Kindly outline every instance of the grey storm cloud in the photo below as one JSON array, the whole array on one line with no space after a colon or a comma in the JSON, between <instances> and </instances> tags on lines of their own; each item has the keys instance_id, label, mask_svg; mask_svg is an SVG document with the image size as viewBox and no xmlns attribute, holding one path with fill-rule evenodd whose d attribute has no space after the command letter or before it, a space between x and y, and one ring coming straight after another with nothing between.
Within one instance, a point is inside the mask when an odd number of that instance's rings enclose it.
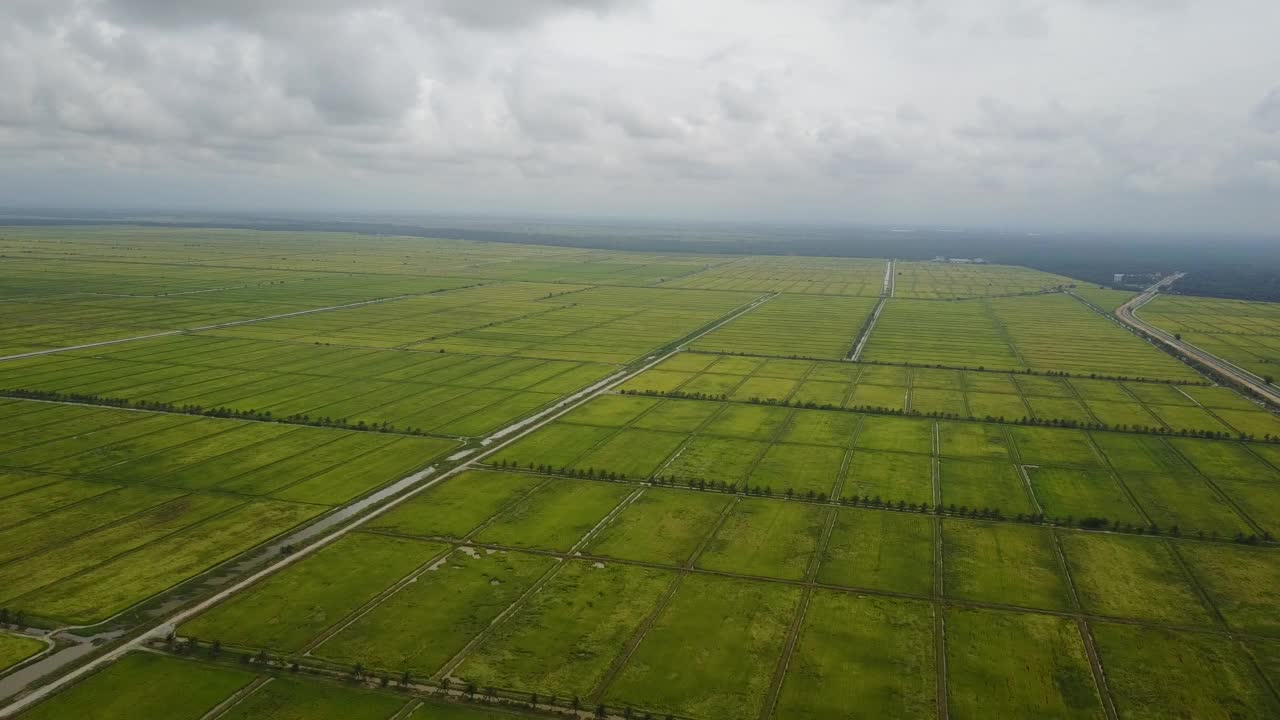
<instances>
[{"instance_id":1,"label":"grey storm cloud","mask_svg":"<svg viewBox=\"0 0 1280 720\"><path fill-rule=\"evenodd\" d=\"M758 0L128 0L5 0L0 15L0 205L147 205L156 199L227 205L558 213L887 222L1087 224L1097 203L1133 211L1112 213L1109 222L1143 228L1202 226L1258 230L1280 225L1280 49L1269 32L1280 23L1280 3L1267 0L821 0L785 4Z\"/></svg>"}]
</instances>

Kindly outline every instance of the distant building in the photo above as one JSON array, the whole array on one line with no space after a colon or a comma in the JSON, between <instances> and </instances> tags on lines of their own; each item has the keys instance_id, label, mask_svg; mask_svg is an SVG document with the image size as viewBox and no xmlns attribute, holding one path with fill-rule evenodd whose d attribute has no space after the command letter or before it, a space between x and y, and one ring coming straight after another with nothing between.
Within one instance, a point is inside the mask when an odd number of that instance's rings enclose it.
<instances>
[{"instance_id":1,"label":"distant building","mask_svg":"<svg viewBox=\"0 0 1280 720\"><path fill-rule=\"evenodd\" d=\"M1121 273L1115 273L1113 277L1113 282L1118 284L1123 282L1125 274Z\"/></svg>"}]
</instances>

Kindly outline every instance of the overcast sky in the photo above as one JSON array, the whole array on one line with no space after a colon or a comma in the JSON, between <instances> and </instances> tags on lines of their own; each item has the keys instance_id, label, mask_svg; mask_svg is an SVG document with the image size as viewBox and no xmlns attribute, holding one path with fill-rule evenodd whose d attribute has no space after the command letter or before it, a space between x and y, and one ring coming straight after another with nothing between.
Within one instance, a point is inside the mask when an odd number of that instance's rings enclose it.
<instances>
[{"instance_id":1,"label":"overcast sky","mask_svg":"<svg viewBox=\"0 0 1280 720\"><path fill-rule=\"evenodd\" d=\"M0 205L367 210L797 221L1280 232L1280 3L1275 0L266 0L0 0Z\"/></svg>"}]
</instances>

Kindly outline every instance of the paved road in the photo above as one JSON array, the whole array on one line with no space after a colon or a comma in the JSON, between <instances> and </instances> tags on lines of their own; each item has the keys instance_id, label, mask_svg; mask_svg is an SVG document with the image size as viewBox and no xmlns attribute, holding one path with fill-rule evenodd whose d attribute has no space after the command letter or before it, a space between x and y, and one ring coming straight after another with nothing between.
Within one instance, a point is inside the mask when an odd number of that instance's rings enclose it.
<instances>
[{"instance_id":1,"label":"paved road","mask_svg":"<svg viewBox=\"0 0 1280 720\"><path fill-rule=\"evenodd\" d=\"M1119 321L1132 328L1137 329L1151 336L1154 340L1197 360L1217 372L1250 389L1271 402L1280 405L1280 392L1268 385L1264 379L1248 371L1179 339L1174 335L1152 325L1139 318L1136 313L1143 306L1159 294L1160 290L1184 276L1182 272L1163 279L1133 298L1117 309L1115 316Z\"/></svg>"}]
</instances>

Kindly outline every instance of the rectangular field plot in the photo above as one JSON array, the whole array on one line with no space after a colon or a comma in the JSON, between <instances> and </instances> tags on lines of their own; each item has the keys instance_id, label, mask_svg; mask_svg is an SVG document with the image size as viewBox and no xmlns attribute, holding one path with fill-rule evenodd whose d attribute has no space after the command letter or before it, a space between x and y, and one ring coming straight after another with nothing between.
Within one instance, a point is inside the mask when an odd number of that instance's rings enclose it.
<instances>
[{"instance_id":1,"label":"rectangular field plot","mask_svg":"<svg viewBox=\"0 0 1280 720\"><path fill-rule=\"evenodd\" d=\"M945 588L949 597L1043 609L1066 610L1070 608L1067 581L1053 545L1052 531L1046 528L1012 524L946 521L943 528Z\"/></svg>"},{"instance_id":2,"label":"rectangular field plot","mask_svg":"<svg viewBox=\"0 0 1280 720\"><path fill-rule=\"evenodd\" d=\"M1090 309L1084 304L1066 294L1050 294L1031 297L999 298L989 301L993 318L1002 328L1019 356L1027 366L1035 370L1068 372L1074 375L1098 374L1105 376L1149 379L1201 381L1200 376L1190 368Z\"/></svg>"},{"instance_id":3,"label":"rectangular field plot","mask_svg":"<svg viewBox=\"0 0 1280 720\"><path fill-rule=\"evenodd\" d=\"M47 367L32 365L15 372L0 373L0 387L56 391L145 402L272 413L275 417L303 416L336 419L459 435L478 435L501 426L565 393L585 386L615 371L612 365L555 360L534 360L327 347L304 344L176 336L139 343L128 343L74 358L74 366L68 366L61 354L45 357Z\"/></svg>"},{"instance_id":4,"label":"rectangular field plot","mask_svg":"<svg viewBox=\"0 0 1280 720\"><path fill-rule=\"evenodd\" d=\"M648 615L655 609L660 597L675 580L675 572L622 565L569 561L521 608L495 628L455 672L458 677L482 687L491 685L566 697L588 696L604 677L611 664Z\"/></svg>"},{"instance_id":5,"label":"rectangular field plot","mask_svg":"<svg viewBox=\"0 0 1280 720\"><path fill-rule=\"evenodd\" d=\"M718 494L649 489L604 526L585 549L588 554L615 557L623 559L682 566L711 532L731 501L730 497Z\"/></svg>"},{"instance_id":6,"label":"rectangular field plot","mask_svg":"<svg viewBox=\"0 0 1280 720\"><path fill-rule=\"evenodd\" d=\"M755 461L768 447L769 443L758 441L708 437L694 437L665 468L664 474L684 480L693 479L738 484L744 482Z\"/></svg>"},{"instance_id":7,"label":"rectangular field plot","mask_svg":"<svg viewBox=\"0 0 1280 720\"><path fill-rule=\"evenodd\" d=\"M680 339L755 299L756 293L675 290L659 288L595 287L566 295L558 286L557 295L525 304L522 313L439 333L409 347L420 350L519 356L535 358L584 360L611 363L626 363Z\"/></svg>"},{"instance_id":8,"label":"rectangular field plot","mask_svg":"<svg viewBox=\"0 0 1280 720\"><path fill-rule=\"evenodd\" d=\"M1094 450L1088 434L1080 430L1017 426L1008 428L1009 435L1013 441L1019 461L1024 464L1091 467L1102 465L1102 461Z\"/></svg>"},{"instance_id":9,"label":"rectangular field plot","mask_svg":"<svg viewBox=\"0 0 1280 720\"><path fill-rule=\"evenodd\" d=\"M945 299L1007 295L1037 292L1075 283L1069 278L1023 267L1006 265L935 262L905 262L895 262L895 297L933 298Z\"/></svg>"},{"instance_id":10,"label":"rectangular field plot","mask_svg":"<svg viewBox=\"0 0 1280 720\"><path fill-rule=\"evenodd\" d=\"M861 416L848 413L824 411L805 411L795 413L780 439L784 442L813 445L820 445L841 448L851 447L861 422Z\"/></svg>"},{"instance_id":11,"label":"rectangular field plot","mask_svg":"<svg viewBox=\"0 0 1280 720\"><path fill-rule=\"evenodd\" d=\"M832 495L845 458L846 451L834 448L782 444L778 443L771 446L760 459L746 481L753 487L770 487L777 491L794 491L797 495L818 494L825 497Z\"/></svg>"},{"instance_id":12,"label":"rectangular field plot","mask_svg":"<svg viewBox=\"0 0 1280 720\"><path fill-rule=\"evenodd\" d=\"M25 610L30 614L65 620L77 624L87 624L107 618L311 519L323 510L319 507L272 501L254 501L209 521L148 544L131 553L45 586L11 601L10 606Z\"/></svg>"},{"instance_id":13,"label":"rectangular field plot","mask_svg":"<svg viewBox=\"0 0 1280 720\"><path fill-rule=\"evenodd\" d=\"M1051 518L1083 520L1089 518L1139 526L1149 525L1149 521L1135 508L1115 479L1106 471L1099 469L1028 467L1023 470L1028 474L1033 493L1042 512Z\"/></svg>"},{"instance_id":14,"label":"rectangular field plot","mask_svg":"<svg viewBox=\"0 0 1280 720\"><path fill-rule=\"evenodd\" d=\"M1276 717L1280 712L1280 704L1268 689L1239 646L1224 637L1194 633L1180 633L1164 629L1094 623L1092 629L1102 664L1120 716L1138 718L1191 717L1208 720Z\"/></svg>"},{"instance_id":15,"label":"rectangular field plot","mask_svg":"<svg viewBox=\"0 0 1280 720\"><path fill-rule=\"evenodd\" d=\"M149 653L131 653L66 690L39 704L21 715L24 720L65 720L69 718L82 718L90 720L115 720L119 718L171 718L175 720L199 720L218 705L254 680L254 674L238 669L211 666Z\"/></svg>"},{"instance_id":16,"label":"rectangular field plot","mask_svg":"<svg viewBox=\"0 0 1280 720\"><path fill-rule=\"evenodd\" d=\"M676 400L667 400L662 402L651 410L633 421L632 426L636 428L674 432L693 433L703 426L708 420L722 410L722 404L707 402L684 402Z\"/></svg>"},{"instance_id":17,"label":"rectangular field plot","mask_svg":"<svg viewBox=\"0 0 1280 720\"><path fill-rule=\"evenodd\" d=\"M443 544L358 533L344 537L305 560L267 578L250 589L180 627L181 635L238 646L264 648L283 653L298 653L312 640L393 584L447 549Z\"/></svg>"},{"instance_id":18,"label":"rectangular field plot","mask_svg":"<svg viewBox=\"0 0 1280 720\"><path fill-rule=\"evenodd\" d=\"M1083 609L1089 613L1181 625L1213 625L1213 618L1200 599L1192 580L1187 576L1177 558L1163 540L1119 535L1109 536L1076 532L1059 532L1058 536Z\"/></svg>"},{"instance_id":19,"label":"rectangular field plot","mask_svg":"<svg viewBox=\"0 0 1280 720\"><path fill-rule=\"evenodd\" d=\"M571 466L580 469L584 468L608 471L611 477L614 472L623 478L642 479L654 474L662 465L685 441L685 436L681 434L631 428L626 428L604 441L576 460Z\"/></svg>"},{"instance_id":20,"label":"rectangular field plot","mask_svg":"<svg viewBox=\"0 0 1280 720\"><path fill-rule=\"evenodd\" d=\"M813 559L829 510L800 503L747 499L738 501L721 527L697 561L698 568L765 577L797 580L803 579Z\"/></svg>"},{"instance_id":21,"label":"rectangular field plot","mask_svg":"<svg viewBox=\"0 0 1280 720\"><path fill-rule=\"evenodd\" d=\"M1023 398L1017 394L1011 394L980 392L968 392L966 396L970 416L980 419L1015 421L1030 416L1030 411Z\"/></svg>"},{"instance_id":22,"label":"rectangular field plot","mask_svg":"<svg viewBox=\"0 0 1280 720\"><path fill-rule=\"evenodd\" d=\"M568 551L590 530L594 527L633 490L625 485L602 482L557 479L542 485L513 504L475 537L477 542L528 548Z\"/></svg>"},{"instance_id":23,"label":"rectangular field plot","mask_svg":"<svg viewBox=\"0 0 1280 720\"><path fill-rule=\"evenodd\" d=\"M939 436L939 454L945 457L950 457L1009 461L1009 444L1002 427L993 424L971 423L949 423L943 422L938 424Z\"/></svg>"},{"instance_id":24,"label":"rectangular field plot","mask_svg":"<svg viewBox=\"0 0 1280 720\"><path fill-rule=\"evenodd\" d=\"M874 450L888 450L921 454L931 454L933 445L933 422L924 420L876 416L866 416L855 441L855 448Z\"/></svg>"},{"instance_id":25,"label":"rectangular field plot","mask_svg":"<svg viewBox=\"0 0 1280 720\"><path fill-rule=\"evenodd\" d=\"M844 498L860 497L866 500L879 498L887 502L905 501L914 504L924 502L933 503L933 459L928 455L888 452L855 451L851 457L845 481L841 493Z\"/></svg>"},{"instance_id":26,"label":"rectangular field plot","mask_svg":"<svg viewBox=\"0 0 1280 720\"><path fill-rule=\"evenodd\" d=\"M628 705L648 711L700 718L758 717L801 595L800 588L697 574L688 576L606 692L605 699L610 706ZM671 663L672 658L680 658L678 671Z\"/></svg>"},{"instance_id":27,"label":"rectangular field plot","mask_svg":"<svg viewBox=\"0 0 1280 720\"><path fill-rule=\"evenodd\" d=\"M785 677L778 703L777 717L820 720L866 718L899 718L909 720L937 717L932 607L928 603L838 593L819 590L814 593L807 610L803 628Z\"/></svg>"},{"instance_id":28,"label":"rectangular field plot","mask_svg":"<svg viewBox=\"0 0 1280 720\"><path fill-rule=\"evenodd\" d=\"M230 720L288 720L292 718L305 718L309 720L387 720L407 705L406 699L385 693L378 693L321 683L299 681L287 678L276 678L257 689L220 717Z\"/></svg>"},{"instance_id":29,"label":"rectangular field plot","mask_svg":"<svg viewBox=\"0 0 1280 720\"><path fill-rule=\"evenodd\" d=\"M738 258L674 280L668 280L662 286L706 289L767 291L800 294L878 296L881 292L886 272L886 261L877 259L775 256Z\"/></svg>"},{"instance_id":30,"label":"rectangular field plot","mask_svg":"<svg viewBox=\"0 0 1280 720\"><path fill-rule=\"evenodd\" d=\"M543 482L543 478L529 474L475 470L468 471L424 491L387 513L372 521L368 529L422 537L464 538L488 519L505 510Z\"/></svg>"},{"instance_id":31,"label":"rectangular field plot","mask_svg":"<svg viewBox=\"0 0 1280 720\"><path fill-rule=\"evenodd\" d=\"M1001 331L987 301L950 301L942 302L893 298L887 301L860 359L881 362L980 368L994 370L1017 370L1026 367Z\"/></svg>"},{"instance_id":32,"label":"rectangular field plot","mask_svg":"<svg viewBox=\"0 0 1280 720\"><path fill-rule=\"evenodd\" d=\"M765 406L729 404L702 429L702 433L708 435L759 440L769 440L777 436L790 417L792 410Z\"/></svg>"},{"instance_id":33,"label":"rectangular field plot","mask_svg":"<svg viewBox=\"0 0 1280 720\"><path fill-rule=\"evenodd\" d=\"M818 297L803 295L784 295L773 298L731 322L694 342L691 349L706 351L826 359L841 359L850 353L859 332L876 301L871 298L837 297Z\"/></svg>"},{"instance_id":34,"label":"rectangular field plot","mask_svg":"<svg viewBox=\"0 0 1280 720\"><path fill-rule=\"evenodd\" d=\"M1160 437L1118 433L1096 432L1090 435L1109 463L1119 472L1155 473L1168 474L1185 474L1191 471L1189 465Z\"/></svg>"},{"instance_id":35,"label":"rectangular field plot","mask_svg":"<svg viewBox=\"0 0 1280 720\"><path fill-rule=\"evenodd\" d=\"M969 414L964 395L960 390L947 390L912 387L909 403L912 411L928 415L936 415L944 417L967 417Z\"/></svg>"},{"instance_id":36,"label":"rectangular field plot","mask_svg":"<svg viewBox=\"0 0 1280 720\"><path fill-rule=\"evenodd\" d=\"M463 548L438 562L409 584L314 650L313 655L350 665L355 662L396 673L407 670L420 677L429 676L451 659L542 576L557 563L553 558L510 552L489 553Z\"/></svg>"},{"instance_id":37,"label":"rectangular field plot","mask_svg":"<svg viewBox=\"0 0 1280 720\"><path fill-rule=\"evenodd\" d=\"M1170 444L1185 458L1204 475L1212 479L1248 479L1280 481L1280 472L1242 444L1233 442L1181 439L1170 439Z\"/></svg>"},{"instance_id":38,"label":"rectangular field plot","mask_svg":"<svg viewBox=\"0 0 1280 720\"><path fill-rule=\"evenodd\" d=\"M939 471L942 502L949 507L999 509L1004 515L1032 514L1035 509L1027 494L1026 485L1017 468L1007 463L984 462L942 459Z\"/></svg>"},{"instance_id":39,"label":"rectangular field plot","mask_svg":"<svg viewBox=\"0 0 1280 720\"><path fill-rule=\"evenodd\" d=\"M566 467L572 464L576 459L616 433L615 428L552 423L515 442L497 453L496 458L498 462L531 468L539 464L555 468Z\"/></svg>"},{"instance_id":40,"label":"rectangular field plot","mask_svg":"<svg viewBox=\"0 0 1280 720\"><path fill-rule=\"evenodd\" d=\"M1083 642L1074 622L1062 617L952 608L947 611L947 680L949 715L960 720L1020 720L1024 718L1093 719L1106 718L1099 693L1090 670Z\"/></svg>"},{"instance_id":41,"label":"rectangular field plot","mask_svg":"<svg viewBox=\"0 0 1280 720\"><path fill-rule=\"evenodd\" d=\"M930 594L933 584L934 554L934 523L928 518L914 514L841 508L838 512L830 539L821 559L817 580L823 584L925 595Z\"/></svg>"},{"instance_id":42,"label":"rectangular field plot","mask_svg":"<svg viewBox=\"0 0 1280 720\"><path fill-rule=\"evenodd\" d=\"M1174 544L1177 551L1230 627L1241 631L1280 637L1280 617L1273 611L1280 600L1280 555L1271 548L1253 548L1241 546L1182 542Z\"/></svg>"},{"instance_id":43,"label":"rectangular field plot","mask_svg":"<svg viewBox=\"0 0 1280 720\"><path fill-rule=\"evenodd\" d=\"M79 474L120 483L141 483L190 490L219 490L251 495L273 494L278 498L318 504L338 504L406 475L456 446L455 442L434 438L316 428L128 411L127 422L67 437L54 436L42 444L0 455L0 466L42 468L57 472ZM101 420L97 409L83 406L73 408L83 417ZM68 415L64 422L75 424L80 419ZM101 484L103 492L112 486Z\"/></svg>"},{"instance_id":44,"label":"rectangular field plot","mask_svg":"<svg viewBox=\"0 0 1280 720\"><path fill-rule=\"evenodd\" d=\"M1144 512L1155 524L1166 529L1176 527L1184 534L1196 533L1233 535L1237 533L1251 533L1252 529L1227 501L1223 500L1206 481L1194 474L1166 475L1123 473L1119 477L1133 495Z\"/></svg>"}]
</instances>

